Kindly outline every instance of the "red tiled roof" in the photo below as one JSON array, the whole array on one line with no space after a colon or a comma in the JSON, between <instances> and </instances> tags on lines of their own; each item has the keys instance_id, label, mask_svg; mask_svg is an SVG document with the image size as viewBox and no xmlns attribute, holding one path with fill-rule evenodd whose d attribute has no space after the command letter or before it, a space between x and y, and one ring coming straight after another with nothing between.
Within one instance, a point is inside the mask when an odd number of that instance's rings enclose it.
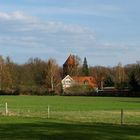
<instances>
[{"instance_id":1,"label":"red tiled roof","mask_svg":"<svg viewBox=\"0 0 140 140\"><path fill-rule=\"evenodd\" d=\"M97 87L97 84L95 78L91 76L76 76L71 78L79 84L86 84L91 86L92 87Z\"/></svg>"}]
</instances>

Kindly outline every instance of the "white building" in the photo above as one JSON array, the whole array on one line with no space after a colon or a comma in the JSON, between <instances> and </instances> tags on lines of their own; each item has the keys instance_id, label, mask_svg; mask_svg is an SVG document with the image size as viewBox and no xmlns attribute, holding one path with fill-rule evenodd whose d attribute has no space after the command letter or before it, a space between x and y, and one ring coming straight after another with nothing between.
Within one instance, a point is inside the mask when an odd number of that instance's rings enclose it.
<instances>
[{"instance_id":1,"label":"white building","mask_svg":"<svg viewBox=\"0 0 140 140\"><path fill-rule=\"evenodd\" d=\"M62 82L62 86L63 90L67 88L72 86L74 84L74 80L68 75L60 82Z\"/></svg>"}]
</instances>

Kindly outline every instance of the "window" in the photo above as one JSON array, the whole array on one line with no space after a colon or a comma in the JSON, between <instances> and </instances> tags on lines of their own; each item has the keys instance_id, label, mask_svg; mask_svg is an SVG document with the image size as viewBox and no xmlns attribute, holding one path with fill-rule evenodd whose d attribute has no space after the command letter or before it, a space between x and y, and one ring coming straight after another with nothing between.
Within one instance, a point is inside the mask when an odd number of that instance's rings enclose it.
<instances>
[{"instance_id":1,"label":"window","mask_svg":"<svg viewBox=\"0 0 140 140\"><path fill-rule=\"evenodd\" d=\"M66 84L70 84L72 82L70 80L66 80L65 82Z\"/></svg>"},{"instance_id":2,"label":"window","mask_svg":"<svg viewBox=\"0 0 140 140\"><path fill-rule=\"evenodd\" d=\"M84 85L88 85L89 84L88 80L85 80L84 83Z\"/></svg>"}]
</instances>

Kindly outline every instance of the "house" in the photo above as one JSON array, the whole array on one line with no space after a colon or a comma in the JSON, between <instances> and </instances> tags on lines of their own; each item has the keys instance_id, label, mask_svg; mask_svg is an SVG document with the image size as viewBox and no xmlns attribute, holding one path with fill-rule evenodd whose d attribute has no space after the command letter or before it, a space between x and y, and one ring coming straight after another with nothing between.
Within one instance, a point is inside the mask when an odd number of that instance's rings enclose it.
<instances>
[{"instance_id":1,"label":"house","mask_svg":"<svg viewBox=\"0 0 140 140\"><path fill-rule=\"evenodd\" d=\"M72 78L72 76L71 78L68 74L63 80L62 78L62 82L61 80L63 90L65 90L65 89L70 87L74 84L74 80Z\"/></svg>"},{"instance_id":2,"label":"house","mask_svg":"<svg viewBox=\"0 0 140 140\"><path fill-rule=\"evenodd\" d=\"M76 83L79 85L88 85L93 88L96 88L97 86L95 78L91 76L74 76L76 77L72 77L72 78L75 82Z\"/></svg>"},{"instance_id":3,"label":"house","mask_svg":"<svg viewBox=\"0 0 140 140\"><path fill-rule=\"evenodd\" d=\"M62 87L64 91L65 89L73 86L74 85L87 85L93 88L97 88L97 86L95 78L91 76L76 76L72 77L68 75L62 80L61 84L62 82Z\"/></svg>"},{"instance_id":4,"label":"house","mask_svg":"<svg viewBox=\"0 0 140 140\"><path fill-rule=\"evenodd\" d=\"M94 89L98 87L96 81L94 77L90 76L75 76L77 71L77 65L78 67L77 59L75 55L71 55L71 53L63 65L63 77L64 77L61 82L62 83L62 87L64 91L65 89L73 86L74 85L85 85L89 86Z\"/></svg>"}]
</instances>

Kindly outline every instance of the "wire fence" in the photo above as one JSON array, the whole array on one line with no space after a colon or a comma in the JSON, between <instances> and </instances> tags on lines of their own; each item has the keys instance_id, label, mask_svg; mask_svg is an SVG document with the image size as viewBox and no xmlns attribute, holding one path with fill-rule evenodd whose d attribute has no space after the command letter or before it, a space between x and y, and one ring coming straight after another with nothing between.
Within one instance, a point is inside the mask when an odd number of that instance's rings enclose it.
<instances>
[{"instance_id":1,"label":"wire fence","mask_svg":"<svg viewBox=\"0 0 140 140\"><path fill-rule=\"evenodd\" d=\"M49 105L45 107L47 108L41 107L39 109L37 108L33 108L29 106L21 107L19 107L11 106L6 103L4 104L0 104L0 115L3 116L10 116L33 117L37 117L51 119L63 120L70 121L90 122L102 123L106 123L121 124L129 124L140 125L140 110L136 109L132 109L130 110L126 109L114 110L65 110L61 109L58 107L51 106Z\"/></svg>"}]
</instances>

